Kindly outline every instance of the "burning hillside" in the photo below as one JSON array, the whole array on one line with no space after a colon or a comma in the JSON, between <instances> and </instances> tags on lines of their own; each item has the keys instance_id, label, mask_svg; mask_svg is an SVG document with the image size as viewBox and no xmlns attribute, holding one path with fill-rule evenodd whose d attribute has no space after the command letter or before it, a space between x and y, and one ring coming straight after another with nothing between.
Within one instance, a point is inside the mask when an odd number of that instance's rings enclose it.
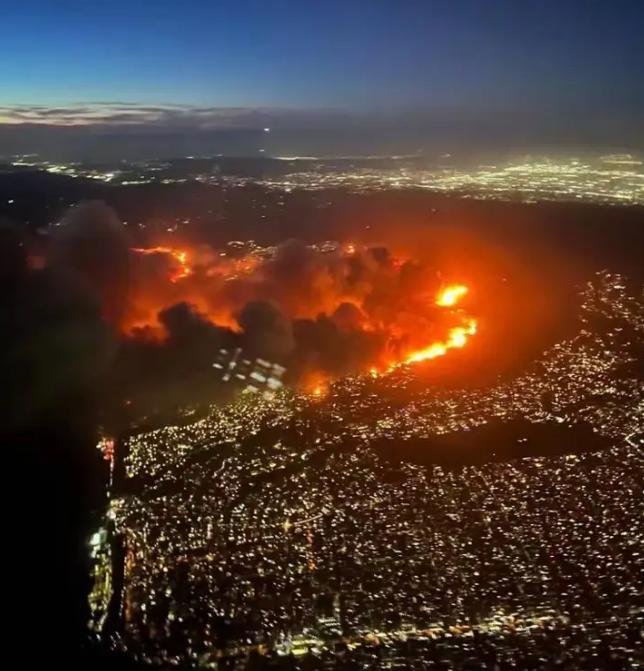
<instances>
[{"instance_id":1,"label":"burning hillside","mask_svg":"<svg viewBox=\"0 0 644 671\"><path fill-rule=\"evenodd\" d=\"M445 282L435 271L418 260L397 258L387 248L328 243L310 246L293 239L275 247L259 247L251 243L230 243L222 249L203 248L139 247L130 249L132 285L127 307L119 328L132 339L163 342L177 338L178 331L202 332L216 328L223 337L235 338L247 351L284 362L304 380L318 380L310 388L319 388L319 380L351 373L379 374L399 365L416 363L445 355L451 349L464 347L477 330L477 320L467 313L468 286Z\"/></svg>"},{"instance_id":2,"label":"burning hillside","mask_svg":"<svg viewBox=\"0 0 644 671\"><path fill-rule=\"evenodd\" d=\"M261 359L286 370L282 381L321 396L330 381L354 374L384 375L400 365L418 364L414 378L423 385L426 372L433 384L469 384L512 368L542 350L553 334L554 317L563 322L565 302L553 302L553 284L561 285L561 266L544 260L549 272L528 272L521 256L502 245L497 247L452 229L416 229L405 223L350 236L351 242L309 244L295 240L261 246L251 241L223 243L189 230L185 236L157 230L146 238L132 235L112 209L99 202L87 202L70 209L44 246L38 239L27 252L40 255L41 263L24 271L29 281L56 283L56 295L83 298L73 319L99 313L114 329L105 329L105 367L92 373L118 416L124 406L136 417L207 403L226 402L242 382L237 369L229 375L232 385L222 379L236 355L243 362ZM212 240L207 244L196 244L195 238ZM377 244L382 238L389 241L389 248Z\"/></svg>"}]
</instances>

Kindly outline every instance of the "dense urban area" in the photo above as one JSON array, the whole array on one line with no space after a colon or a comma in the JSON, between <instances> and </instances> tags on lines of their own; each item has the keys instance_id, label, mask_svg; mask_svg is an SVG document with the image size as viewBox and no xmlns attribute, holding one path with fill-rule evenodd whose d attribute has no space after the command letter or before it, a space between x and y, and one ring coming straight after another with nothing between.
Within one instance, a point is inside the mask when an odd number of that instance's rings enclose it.
<instances>
[{"instance_id":1,"label":"dense urban area","mask_svg":"<svg viewBox=\"0 0 644 671\"><path fill-rule=\"evenodd\" d=\"M341 379L318 396L282 390L271 398L249 393L199 419L99 443L111 468L111 487L105 519L90 541L94 570L90 627L97 638L139 660L161 665L211 668L484 669L634 669L644 667L641 632L644 616L644 529L641 491L644 483L644 391L642 383L643 295L634 296L623 277L602 271L581 290L578 334L551 347L521 375L481 388L450 390L419 384L416 365L402 365L389 372ZM483 430L486 441L471 440Z\"/></svg>"},{"instance_id":2,"label":"dense urban area","mask_svg":"<svg viewBox=\"0 0 644 671\"><path fill-rule=\"evenodd\" d=\"M189 182L237 187L253 184L281 191L334 189L339 188L360 192L396 189L415 189L479 199L514 200L533 202L544 200L630 205L644 205L644 169L642 160L632 154L610 154L592 157L564 157L532 156L494 162L460 164L448 153L435 160L423 156L322 158L318 157L268 157L233 159L222 157L190 157L165 161L157 160L96 165L81 163L57 163L31 155L5 157L5 166L0 165L0 170L8 171L36 169L56 174L95 180L115 185L178 184Z\"/></svg>"}]
</instances>

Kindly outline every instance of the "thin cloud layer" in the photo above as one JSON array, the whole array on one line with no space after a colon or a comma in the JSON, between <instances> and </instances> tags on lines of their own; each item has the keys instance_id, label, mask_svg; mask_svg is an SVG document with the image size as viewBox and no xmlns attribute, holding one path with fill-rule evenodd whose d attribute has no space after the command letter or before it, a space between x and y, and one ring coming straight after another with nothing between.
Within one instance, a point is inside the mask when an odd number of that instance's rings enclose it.
<instances>
[{"instance_id":1,"label":"thin cloud layer","mask_svg":"<svg viewBox=\"0 0 644 671\"><path fill-rule=\"evenodd\" d=\"M104 102L100 103L82 103L64 106L26 105L10 105L0 106L0 123L15 125L78 126L119 126L190 127L195 129L262 128L274 124L282 125L308 121L321 122L346 118L345 114L331 110L295 110L260 108L195 106L167 104L159 105L148 105L120 102Z\"/></svg>"}]
</instances>

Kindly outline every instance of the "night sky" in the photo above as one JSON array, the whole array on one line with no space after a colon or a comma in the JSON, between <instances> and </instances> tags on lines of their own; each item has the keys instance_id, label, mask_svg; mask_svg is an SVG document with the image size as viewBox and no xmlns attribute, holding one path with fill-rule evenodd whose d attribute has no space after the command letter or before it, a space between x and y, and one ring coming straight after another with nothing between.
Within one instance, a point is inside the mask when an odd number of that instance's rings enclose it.
<instances>
[{"instance_id":1,"label":"night sky","mask_svg":"<svg viewBox=\"0 0 644 671\"><path fill-rule=\"evenodd\" d=\"M257 110L273 110L275 125L316 123L340 113L392 119L399 121L453 117L485 125L507 119L524 126L568 128L580 124L586 128L588 140L614 132L621 137L638 134L644 114L644 3L639 0L508 0L375 0L279 1L118 0L89 2L13 2L3 7L0 37L4 56L0 65L0 122L63 124L157 124L205 127L249 124L247 116ZM249 125L269 122L260 113Z\"/></svg>"}]
</instances>

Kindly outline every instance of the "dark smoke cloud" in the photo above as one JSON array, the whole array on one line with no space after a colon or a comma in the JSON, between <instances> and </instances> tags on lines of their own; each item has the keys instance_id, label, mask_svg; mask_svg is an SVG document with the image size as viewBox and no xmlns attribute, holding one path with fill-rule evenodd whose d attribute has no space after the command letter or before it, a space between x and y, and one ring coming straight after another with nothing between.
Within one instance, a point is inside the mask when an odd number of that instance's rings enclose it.
<instances>
[{"instance_id":1,"label":"dark smoke cloud","mask_svg":"<svg viewBox=\"0 0 644 671\"><path fill-rule=\"evenodd\" d=\"M222 328L215 325L188 303L178 303L164 310L159 313L159 320L167 332L167 345L173 348L185 351L186 355L201 358L206 357L211 364L213 353L221 347L230 346L231 342L236 339L235 333L226 328Z\"/></svg>"},{"instance_id":2,"label":"dark smoke cloud","mask_svg":"<svg viewBox=\"0 0 644 671\"><path fill-rule=\"evenodd\" d=\"M96 295L101 305L103 316L110 322L117 323L123 313L127 296L129 280L129 243L124 228L114 210L101 201L88 201L68 210L52 237L48 266L74 273L77 282Z\"/></svg>"},{"instance_id":3,"label":"dark smoke cloud","mask_svg":"<svg viewBox=\"0 0 644 671\"><path fill-rule=\"evenodd\" d=\"M355 328L342 328L335 319L320 314L316 320L295 320L293 328L297 345L294 357L295 367L302 371L320 371L327 375L335 377L366 370L377 357L384 344L385 336L381 333L371 333Z\"/></svg>"},{"instance_id":4,"label":"dark smoke cloud","mask_svg":"<svg viewBox=\"0 0 644 671\"><path fill-rule=\"evenodd\" d=\"M220 348L233 348L239 346L239 335L227 329L216 326L189 304L179 302L160 312L159 318L167 337L161 342L151 336L147 329L140 329L128 337L122 337L118 358L111 374L109 388L116 390L116 398L125 399L126 408L133 411L135 417L142 413L172 413L173 409L191 403L212 403L227 398L232 389L225 387L212 365Z\"/></svg>"},{"instance_id":5,"label":"dark smoke cloud","mask_svg":"<svg viewBox=\"0 0 644 671\"><path fill-rule=\"evenodd\" d=\"M342 302L335 311L332 316L333 321L339 329L345 332L361 329L362 325L364 324L365 318L364 312L357 306L352 303Z\"/></svg>"},{"instance_id":6,"label":"dark smoke cloud","mask_svg":"<svg viewBox=\"0 0 644 671\"><path fill-rule=\"evenodd\" d=\"M26 252L29 242L17 228L5 225L2 229L2 252L1 265L2 291L0 295L0 371L3 382L5 402L1 406L3 430L14 430L35 425L52 415L66 416L70 406L85 407L95 395L95 390L111 361L114 351L110 330L100 316L100 298L74 267L63 265L62 261L44 269L29 268Z\"/></svg>"},{"instance_id":7,"label":"dark smoke cloud","mask_svg":"<svg viewBox=\"0 0 644 671\"><path fill-rule=\"evenodd\" d=\"M254 354L280 361L287 359L294 349L295 343L291 321L273 304L263 301L254 301L246 304L238 316L238 322L243 332L242 342L246 350Z\"/></svg>"}]
</instances>

